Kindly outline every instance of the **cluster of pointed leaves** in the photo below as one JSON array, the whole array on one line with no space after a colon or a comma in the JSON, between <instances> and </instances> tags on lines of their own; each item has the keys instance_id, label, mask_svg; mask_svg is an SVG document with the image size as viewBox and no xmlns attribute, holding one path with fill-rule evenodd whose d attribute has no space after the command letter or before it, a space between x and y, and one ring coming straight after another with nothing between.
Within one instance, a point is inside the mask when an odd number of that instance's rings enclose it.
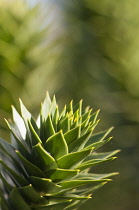
<instances>
[{"instance_id":1,"label":"cluster of pointed leaves","mask_svg":"<svg viewBox=\"0 0 139 210\"><path fill-rule=\"evenodd\" d=\"M80 205L91 197L91 193L102 186L111 179L107 178L118 173L100 174L89 173L89 168L94 165L109 161L114 159L113 155L120 151L119 150L103 153L96 153L96 149L110 140L105 138L108 135L112 128L99 133L93 134L93 131L98 122L97 119L98 111L92 114L92 110L87 107L84 111L82 108L82 100L74 107L72 101L67 108L66 105L60 113L54 96L51 102L48 92L44 101L41 106L41 110L37 122L35 120L20 100L21 112L21 116L13 106L13 123L6 121L11 133L11 144L1 139L0 140L0 150L1 154L0 167L0 176L1 180L0 191L0 204L2 210L40 210L77 209Z\"/></svg>"}]
</instances>

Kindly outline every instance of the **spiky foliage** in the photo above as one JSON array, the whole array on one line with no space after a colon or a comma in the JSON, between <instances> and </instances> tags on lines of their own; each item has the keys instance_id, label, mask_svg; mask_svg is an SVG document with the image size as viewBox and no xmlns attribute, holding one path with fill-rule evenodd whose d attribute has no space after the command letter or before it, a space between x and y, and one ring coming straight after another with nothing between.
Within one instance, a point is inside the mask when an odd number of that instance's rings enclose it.
<instances>
[{"instance_id":1,"label":"spiky foliage","mask_svg":"<svg viewBox=\"0 0 139 210\"><path fill-rule=\"evenodd\" d=\"M54 96L51 102L48 92L43 103L42 102L40 113L36 122L20 99L21 117L14 107L12 107L13 113L13 123L10 123L6 120L8 126L11 132L12 140L11 144L10 144L0 138L1 161L1 174L0 172L1 182L0 190L1 206L1 210L43 210L48 209L52 210L56 209L75 209L91 197L91 193L109 181L108 177L115 175L118 173L99 174L89 173L89 167L114 159L113 155L117 153L119 150L103 153L96 153L95 150L99 147L108 142L111 138L105 139L106 137L112 129L112 128L102 132L94 134L93 131L98 122L97 118L99 111L92 113L92 109L87 108L83 110L81 100L77 105L73 106L72 100L68 107L65 106L60 113Z\"/></svg>"}]
</instances>

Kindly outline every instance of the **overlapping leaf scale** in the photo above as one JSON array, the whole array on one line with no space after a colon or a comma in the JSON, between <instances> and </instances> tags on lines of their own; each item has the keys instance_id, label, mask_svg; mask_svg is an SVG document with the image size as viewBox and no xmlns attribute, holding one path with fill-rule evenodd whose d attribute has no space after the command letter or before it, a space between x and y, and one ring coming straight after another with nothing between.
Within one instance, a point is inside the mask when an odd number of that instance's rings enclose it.
<instances>
[{"instance_id":1,"label":"overlapping leaf scale","mask_svg":"<svg viewBox=\"0 0 139 210\"><path fill-rule=\"evenodd\" d=\"M37 210L72 209L76 208L91 197L91 193L95 190L101 187L111 179L108 178L118 173L98 174L88 173L90 167L114 159L112 156L119 152L119 150L105 153L99 153L93 152L99 147L108 142L111 138L105 139L112 129L112 128L96 134L93 134L94 129L98 122L97 118L99 111L92 113L92 109L87 107L83 111L82 104L82 99L77 105L73 106L73 101L67 106L65 105L62 111L59 111L55 96L54 96L51 102L49 94L47 93L44 101L41 105L40 114L36 122L20 99L21 116L12 106L14 126L6 120L6 122L12 134L12 145L8 144L4 140L0 139L0 148L3 159L0 161L1 165L1 170L0 177L3 183L2 192L5 192L3 197L0 193L1 201L1 206L2 210L17 210L21 209L28 210ZM5 196L9 198L6 202Z\"/></svg>"},{"instance_id":2,"label":"overlapping leaf scale","mask_svg":"<svg viewBox=\"0 0 139 210\"><path fill-rule=\"evenodd\" d=\"M121 151L119 150L117 150L115 151L103 153L93 153L89 155L89 156L85 158L83 162L77 167L76 168L76 169L80 169L82 171L93 166L93 165L97 165L102 163L105 162L113 160L117 158L118 157L111 157L114 155L118 153L119 152Z\"/></svg>"},{"instance_id":3,"label":"overlapping leaf scale","mask_svg":"<svg viewBox=\"0 0 139 210\"><path fill-rule=\"evenodd\" d=\"M49 154L39 142L37 145L33 146L32 151L32 157L33 163L37 166L43 171L52 169L56 169L58 167L57 163L54 158L50 155L50 152Z\"/></svg>"},{"instance_id":4,"label":"overlapping leaf scale","mask_svg":"<svg viewBox=\"0 0 139 210\"><path fill-rule=\"evenodd\" d=\"M69 180L73 178L78 174L80 170L65 169L57 168L55 169L51 169L46 171L45 173L49 179L50 178L54 183L58 183L62 181Z\"/></svg>"}]
</instances>

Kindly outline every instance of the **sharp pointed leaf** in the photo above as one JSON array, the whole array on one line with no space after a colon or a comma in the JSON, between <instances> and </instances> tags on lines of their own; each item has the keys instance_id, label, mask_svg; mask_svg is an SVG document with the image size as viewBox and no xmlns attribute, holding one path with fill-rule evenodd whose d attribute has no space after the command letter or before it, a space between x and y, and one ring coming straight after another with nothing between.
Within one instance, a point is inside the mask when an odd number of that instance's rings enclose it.
<instances>
[{"instance_id":1,"label":"sharp pointed leaf","mask_svg":"<svg viewBox=\"0 0 139 210\"><path fill-rule=\"evenodd\" d=\"M56 159L57 159L67 154L68 154L68 147L63 134L61 130L60 132L59 132L52 136L48 139L47 140L44 146L47 151Z\"/></svg>"},{"instance_id":2,"label":"sharp pointed leaf","mask_svg":"<svg viewBox=\"0 0 139 210\"><path fill-rule=\"evenodd\" d=\"M1 137L0 140L0 150L6 153L8 156L13 157L15 156L15 151L11 144L6 141L4 141Z\"/></svg>"},{"instance_id":3,"label":"sharp pointed leaf","mask_svg":"<svg viewBox=\"0 0 139 210\"><path fill-rule=\"evenodd\" d=\"M51 136L55 134L55 132L52 122L50 115L49 114L46 120L45 127L45 140Z\"/></svg>"},{"instance_id":4,"label":"sharp pointed leaf","mask_svg":"<svg viewBox=\"0 0 139 210\"><path fill-rule=\"evenodd\" d=\"M87 113L89 111L90 107L91 106L87 106L84 111L84 113Z\"/></svg>"},{"instance_id":5,"label":"sharp pointed leaf","mask_svg":"<svg viewBox=\"0 0 139 210\"><path fill-rule=\"evenodd\" d=\"M91 167L94 165L97 165L101 163L110 161L115 159L117 157L113 157L111 158L105 159L103 160L95 159L81 163L76 169L80 169L81 171Z\"/></svg>"},{"instance_id":6,"label":"sharp pointed leaf","mask_svg":"<svg viewBox=\"0 0 139 210\"><path fill-rule=\"evenodd\" d=\"M89 199L92 197L88 196L81 196L73 194L69 194L67 195L58 197L57 195L57 197L55 196L57 198L65 198L69 200L71 199L74 200L80 200Z\"/></svg>"},{"instance_id":7,"label":"sharp pointed leaf","mask_svg":"<svg viewBox=\"0 0 139 210\"><path fill-rule=\"evenodd\" d=\"M99 120L94 123L90 122L87 127L85 127L82 131L82 135L85 135L83 134L90 132L88 131L93 131L97 125L100 120Z\"/></svg>"},{"instance_id":8,"label":"sharp pointed leaf","mask_svg":"<svg viewBox=\"0 0 139 210\"><path fill-rule=\"evenodd\" d=\"M66 110L66 112L73 114L73 100L72 100Z\"/></svg>"},{"instance_id":9,"label":"sharp pointed leaf","mask_svg":"<svg viewBox=\"0 0 139 210\"><path fill-rule=\"evenodd\" d=\"M41 195L46 195L44 196L48 195L58 192L60 190L61 186L54 184L50 179L42 178L32 176L30 177L31 181L31 182L35 190L36 189Z\"/></svg>"},{"instance_id":10,"label":"sharp pointed leaf","mask_svg":"<svg viewBox=\"0 0 139 210\"><path fill-rule=\"evenodd\" d=\"M13 105L12 107L13 119L21 134L23 139L25 139L26 135L26 128L23 120L17 111L14 107Z\"/></svg>"},{"instance_id":11,"label":"sharp pointed leaf","mask_svg":"<svg viewBox=\"0 0 139 210\"><path fill-rule=\"evenodd\" d=\"M56 132L57 132L57 126L59 117L59 113L58 106L57 106L53 117L52 120L53 125Z\"/></svg>"},{"instance_id":12,"label":"sharp pointed leaf","mask_svg":"<svg viewBox=\"0 0 139 210\"><path fill-rule=\"evenodd\" d=\"M22 117L23 117L26 123L27 123L27 121L31 119L31 114L30 113L24 105L22 101L21 100L20 98L19 102L20 100L20 105Z\"/></svg>"},{"instance_id":13,"label":"sharp pointed leaf","mask_svg":"<svg viewBox=\"0 0 139 210\"><path fill-rule=\"evenodd\" d=\"M80 195L87 195L94 192L96 190L103 186L108 182L106 181L100 183L98 182L100 184L94 185L96 186L92 185L94 186L90 185L90 188L89 186L79 189L76 190L76 193Z\"/></svg>"},{"instance_id":14,"label":"sharp pointed leaf","mask_svg":"<svg viewBox=\"0 0 139 210\"><path fill-rule=\"evenodd\" d=\"M64 134L65 139L68 145L69 144L71 143L80 136L80 132L81 128L82 127L78 126L69 131Z\"/></svg>"},{"instance_id":15,"label":"sharp pointed leaf","mask_svg":"<svg viewBox=\"0 0 139 210\"><path fill-rule=\"evenodd\" d=\"M70 126L69 117L68 114L66 117L59 122L58 127L57 126L58 131L62 129L63 133L65 133L69 131L70 130Z\"/></svg>"},{"instance_id":16,"label":"sharp pointed leaf","mask_svg":"<svg viewBox=\"0 0 139 210\"><path fill-rule=\"evenodd\" d=\"M44 173L37 167L22 156L20 152L16 150L16 154L17 154L21 161L24 166L24 167L29 175L32 176L45 177Z\"/></svg>"},{"instance_id":17,"label":"sharp pointed leaf","mask_svg":"<svg viewBox=\"0 0 139 210\"><path fill-rule=\"evenodd\" d=\"M48 200L43 197L36 191L35 190L32 186L31 184L29 185L24 187L18 188L19 191L23 198L29 202L30 203L38 204L43 205L44 205L48 204Z\"/></svg>"},{"instance_id":18,"label":"sharp pointed leaf","mask_svg":"<svg viewBox=\"0 0 139 210\"><path fill-rule=\"evenodd\" d=\"M43 103L42 104L41 111L41 115L43 119L43 121L47 119L49 112L51 104L51 100L48 92L46 92L46 96Z\"/></svg>"},{"instance_id":19,"label":"sharp pointed leaf","mask_svg":"<svg viewBox=\"0 0 139 210\"><path fill-rule=\"evenodd\" d=\"M101 110L97 110L96 112L91 115L90 120L91 121L94 123L96 122L98 115L100 111Z\"/></svg>"},{"instance_id":20,"label":"sharp pointed leaf","mask_svg":"<svg viewBox=\"0 0 139 210\"><path fill-rule=\"evenodd\" d=\"M35 145L38 143L42 143L41 139L40 138L33 127L30 121L28 119L28 125L30 130L31 136L32 145L34 146Z\"/></svg>"},{"instance_id":21,"label":"sharp pointed leaf","mask_svg":"<svg viewBox=\"0 0 139 210\"><path fill-rule=\"evenodd\" d=\"M13 188L14 187L10 185L5 178L5 176L4 178L0 172L0 178L4 185L4 186L9 193Z\"/></svg>"},{"instance_id":22,"label":"sharp pointed leaf","mask_svg":"<svg viewBox=\"0 0 139 210\"><path fill-rule=\"evenodd\" d=\"M79 152L70 153L62 157L57 160L57 163L60 168L68 169L73 168L83 161L86 156L89 155L92 150L93 149L88 149L90 150L83 150Z\"/></svg>"},{"instance_id":23,"label":"sharp pointed leaf","mask_svg":"<svg viewBox=\"0 0 139 210\"><path fill-rule=\"evenodd\" d=\"M113 128L113 127L109 129L101 132L93 135L86 144L85 147L87 147L93 144L94 143L101 141L103 141L108 134L110 133Z\"/></svg>"},{"instance_id":24,"label":"sharp pointed leaf","mask_svg":"<svg viewBox=\"0 0 139 210\"><path fill-rule=\"evenodd\" d=\"M1 159L0 162L0 163L7 172L9 172L9 173L11 177L14 182L15 183L19 186L23 186L28 185L28 184L27 180L22 177L22 176L18 174L4 163Z\"/></svg>"},{"instance_id":25,"label":"sharp pointed leaf","mask_svg":"<svg viewBox=\"0 0 139 210\"><path fill-rule=\"evenodd\" d=\"M23 210L31 210L31 209L28 205L23 199L17 189L18 188L14 188L10 194L9 199L9 201L14 210L20 210L18 209Z\"/></svg>"},{"instance_id":26,"label":"sharp pointed leaf","mask_svg":"<svg viewBox=\"0 0 139 210\"><path fill-rule=\"evenodd\" d=\"M65 105L60 115L59 119L61 120L65 117L66 111L66 105Z\"/></svg>"},{"instance_id":27,"label":"sharp pointed leaf","mask_svg":"<svg viewBox=\"0 0 139 210\"><path fill-rule=\"evenodd\" d=\"M121 151L119 150L115 150L115 151L100 153L98 153L94 152L84 159L84 161L89 161L93 159L97 159L101 160L106 159L111 157Z\"/></svg>"},{"instance_id":28,"label":"sharp pointed leaf","mask_svg":"<svg viewBox=\"0 0 139 210\"><path fill-rule=\"evenodd\" d=\"M91 187L88 187L88 185L85 189L85 187L81 190L76 190L77 194L79 192L83 192L78 195L84 196L82 195L87 195L93 192L103 186L105 186L103 185L107 183L108 182L103 182L99 184L92 187L92 184ZM69 204L66 208L66 210L72 210L77 208L78 209L84 202L88 200L88 199L80 201L77 200L70 203L72 204Z\"/></svg>"},{"instance_id":29,"label":"sharp pointed leaf","mask_svg":"<svg viewBox=\"0 0 139 210\"><path fill-rule=\"evenodd\" d=\"M89 132L80 137L74 141L70 144L69 145L69 152L74 152L82 150L84 147L84 146L90 137L92 133L92 132L93 131Z\"/></svg>"},{"instance_id":30,"label":"sharp pointed leaf","mask_svg":"<svg viewBox=\"0 0 139 210\"><path fill-rule=\"evenodd\" d=\"M90 119L91 116L90 115L92 111L92 109L89 110L89 111L85 113L81 116L82 122L83 123L87 121L89 119Z\"/></svg>"},{"instance_id":31,"label":"sharp pointed leaf","mask_svg":"<svg viewBox=\"0 0 139 210\"><path fill-rule=\"evenodd\" d=\"M110 138L97 142L93 143L86 147L84 148L87 149L94 147L94 150L102 146L108 142L112 139L112 137L108 137ZM86 146L86 145L85 144L85 146Z\"/></svg>"},{"instance_id":32,"label":"sharp pointed leaf","mask_svg":"<svg viewBox=\"0 0 139 210\"><path fill-rule=\"evenodd\" d=\"M46 172L46 176L50 178L51 180L55 182L59 182L65 180L70 179L76 176L79 172L79 170L71 170L67 169L69 170L64 169L56 168L58 169L54 169L47 171Z\"/></svg>"},{"instance_id":33,"label":"sharp pointed leaf","mask_svg":"<svg viewBox=\"0 0 139 210\"><path fill-rule=\"evenodd\" d=\"M109 179L103 179L101 180L76 180L68 181L60 183L60 185L61 185L63 189L67 189L74 188L85 185L97 182L112 181Z\"/></svg>"},{"instance_id":34,"label":"sharp pointed leaf","mask_svg":"<svg viewBox=\"0 0 139 210\"><path fill-rule=\"evenodd\" d=\"M51 115L53 119L53 117L57 107L57 103L56 100L55 95L54 95L52 100L49 112Z\"/></svg>"},{"instance_id":35,"label":"sharp pointed leaf","mask_svg":"<svg viewBox=\"0 0 139 210\"><path fill-rule=\"evenodd\" d=\"M21 136L21 139L18 135L17 137L17 131L16 133L14 126L13 128L5 118L5 120L6 122L8 127L10 130L14 138L14 141L12 141L12 145L16 148L20 150L22 154L27 155L28 153L28 152L25 146L25 142L22 138Z\"/></svg>"},{"instance_id":36,"label":"sharp pointed leaf","mask_svg":"<svg viewBox=\"0 0 139 210\"><path fill-rule=\"evenodd\" d=\"M33 147L33 151L32 152L33 156L37 163L38 167L40 167L43 171L51 169L57 168L57 164L54 158L42 147L40 143L38 144Z\"/></svg>"},{"instance_id":37,"label":"sharp pointed leaf","mask_svg":"<svg viewBox=\"0 0 139 210\"><path fill-rule=\"evenodd\" d=\"M73 107L73 111L76 112L76 110L79 110L79 116L81 116L82 112L82 104L83 100L80 100L79 103L78 103Z\"/></svg>"},{"instance_id":38,"label":"sharp pointed leaf","mask_svg":"<svg viewBox=\"0 0 139 210\"><path fill-rule=\"evenodd\" d=\"M58 198L56 202L56 198L54 202L53 199L51 202L50 200L50 205L49 205L42 207L36 207L32 209L35 210L65 210L65 208L68 204L69 202L70 204L71 200L66 201L68 200L60 201L59 202Z\"/></svg>"},{"instance_id":39,"label":"sharp pointed leaf","mask_svg":"<svg viewBox=\"0 0 139 210\"><path fill-rule=\"evenodd\" d=\"M84 180L99 180L110 177L116 175L120 174L116 172L112 172L114 173L101 174L87 173L81 173L78 175L76 177L77 180L81 179Z\"/></svg>"}]
</instances>

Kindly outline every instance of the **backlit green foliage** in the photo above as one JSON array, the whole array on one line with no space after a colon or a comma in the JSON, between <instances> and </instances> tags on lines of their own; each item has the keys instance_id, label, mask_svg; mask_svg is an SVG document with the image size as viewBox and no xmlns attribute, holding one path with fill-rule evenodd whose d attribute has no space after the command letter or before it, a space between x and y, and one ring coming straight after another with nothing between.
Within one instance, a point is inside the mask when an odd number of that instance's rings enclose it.
<instances>
[{"instance_id":1,"label":"backlit green foliage","mask_svg":"<svg viewBox=\"0 0 139 210\"><path fill-rule=\"evenodd\" d=\"M115 157L113 157L119 150L103 153L96 153L97 149L112 139L105 137L111 132L112 128L99 133L94 133L94 130L99 121L97 118L99 111L94 112L87 106L84 110L82 107L82 99L77 105L73 105L73 100L68 106L64 106L62 111L59 110L55 97L55 95L51 101L48 92L44 101L41 106L40 113L36 121L20 100L21 116L14 107L12 107L13 115L13 123L6 121L11 133L11 145L2 139L0 139L1 162L1 170L0 174L1 182L0 188L1 208L3 210L7 209L12 210L43 210L48 209L52 210L71 209L77 209L82 203L91 198L91 194L110 180L109 177L118 174L116 173L99 174L89 173L90 167L115 159Z\"/></svg>"}]
</instances>

